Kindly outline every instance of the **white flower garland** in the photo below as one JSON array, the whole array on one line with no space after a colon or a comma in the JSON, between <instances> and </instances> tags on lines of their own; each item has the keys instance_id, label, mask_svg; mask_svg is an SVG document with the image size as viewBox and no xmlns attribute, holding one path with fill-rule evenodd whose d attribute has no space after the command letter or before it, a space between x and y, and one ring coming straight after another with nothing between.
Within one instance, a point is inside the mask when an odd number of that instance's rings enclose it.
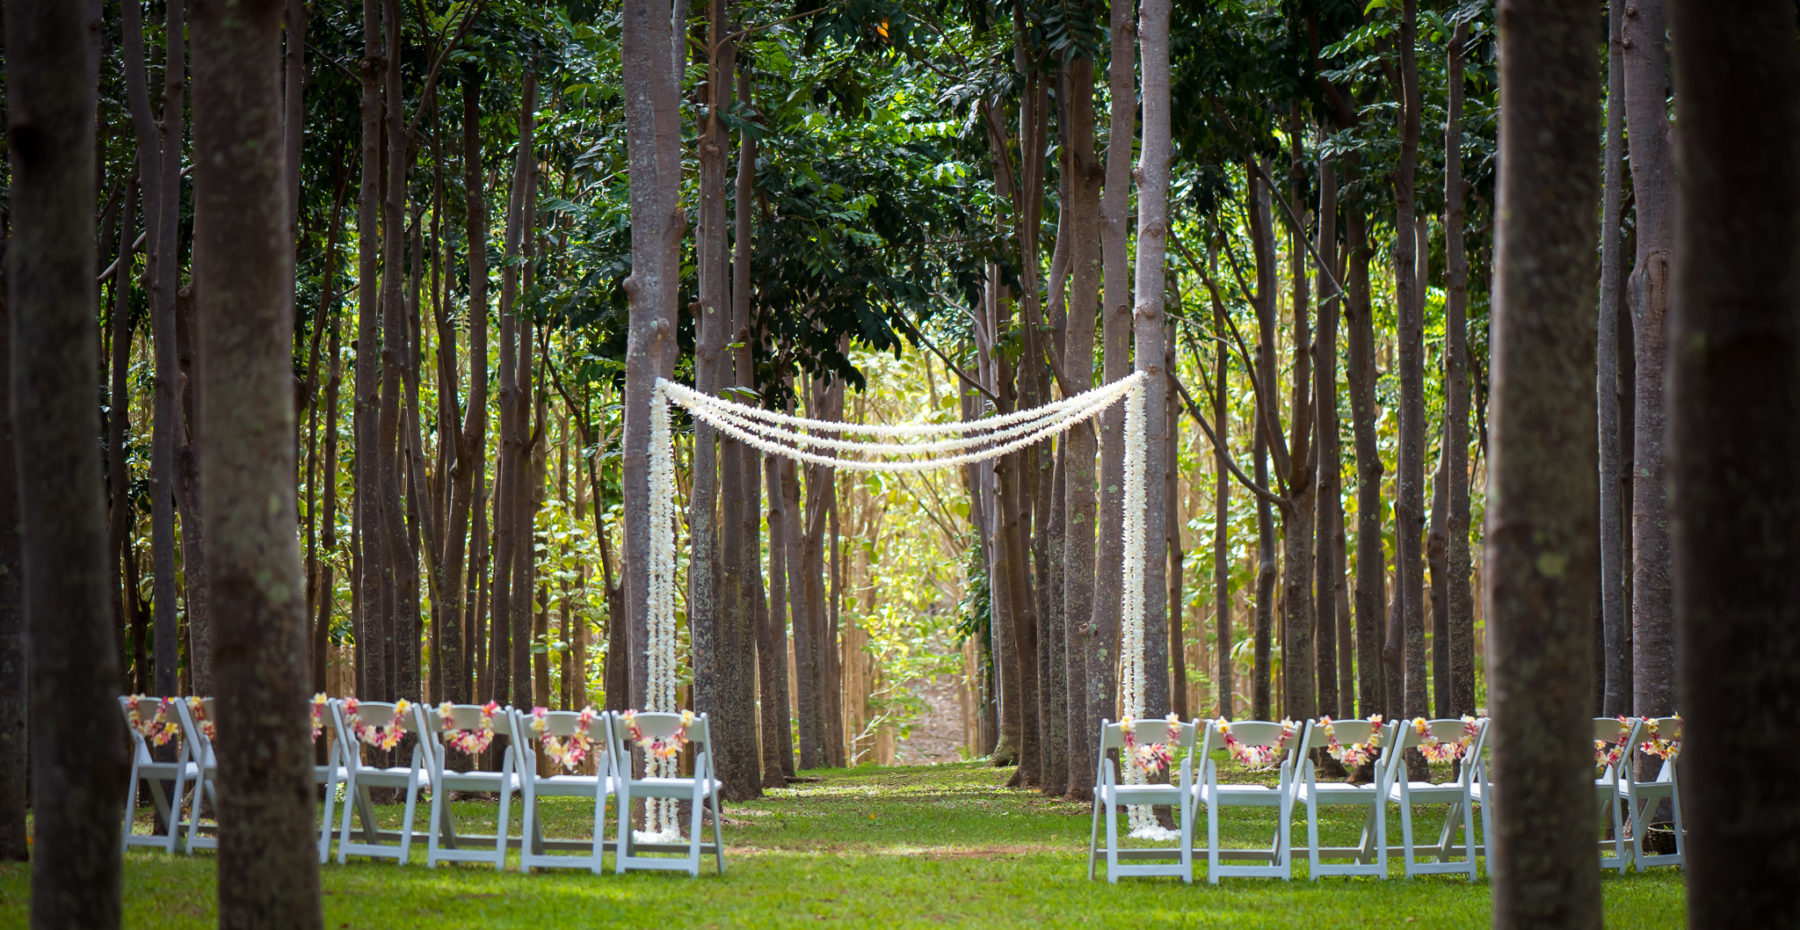
<instances>
[{"instance_id":1,"label":"white flower garland","mask_svg":"<svg viewBox=\"0 0 1800 930\"><path fill-rule=\"evenodd\" d=\"M1142 717L1144 697L1144 573L1146 546L1144 518L1146 501L1145 375L1144 371L1048 405L976 421L890 426L863 426L791 416L714 397L659 378L652 397L649 475L650 492L649 641L646 645L646 711L675 710L676 636L674 607L677 498L669 404L679 404L695 419L761 452L803 463L863 472L907 473L961 466L995 459L1062 433L1125 399L1125 439L1120 693L1124 718ZM681 838L673 801L648 801L646 830L635 834L640 841L651 842ZM1176 835L1160 827L1148 806L1129 808L1132 836L1166 840ZM858 442L799 433L798 429L843 435L902 437L954 435L962 438L915 444ZM649 759L646 765L651 776L674 776L674 759ZM859 459L815 453L808 449L833 449L872 457ZM1126 783L1142 783L1145 775L1137 766L1126 766ZM938 455L944 451L957 454L923 459L882 459L894 455Z\"/></svg>"}]
</instances>

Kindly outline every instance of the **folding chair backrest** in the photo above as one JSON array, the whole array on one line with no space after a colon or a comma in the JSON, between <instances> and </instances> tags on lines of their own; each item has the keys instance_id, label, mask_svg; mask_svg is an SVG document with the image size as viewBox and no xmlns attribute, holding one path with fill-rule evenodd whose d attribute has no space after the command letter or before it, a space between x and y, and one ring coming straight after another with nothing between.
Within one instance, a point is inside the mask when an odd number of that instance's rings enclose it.
<instances>
[{"instance_id":1,"label":"folding chair backrest","mask_svg":"<svg viewBox=\"0 0 1800 930\"><path fill-rule=\"evenodd\" d=\"M179 702L178 712L181 716L184 737L193 746L193 758L202 765L209 767L216 765L216 757L213 751L211 732L214 728L214 698L187 698Z\"/></svg>"},{"instance_id":2,"label":"folding chair backrest","mask_svg":"<svg viewBox=\"0 0 1800 930\"><path fill-rule=\"evenodd\" d=\"M1651 758L1657 758L1657 754L1649 752L1647 747L1654 743L1674 744L1668 748L1678 752L1682 737L1683 719L1678 716L1641 718L1639 732L1634 740L1636 750ZM1657 780L1675 781L1677 769L1675 756L1671 754L1668 758L1657 759L1662 763Z\"/></svg>"},{"instance_id":3,"label":"folding chair backrest","mask_svg":"<svg viewBox=\"0 0 1800 930\"><path fill-rule=\"evenodd\" d=\"M1246 720L1242 721L1228 721L1214 720L1209 723L1205 748L1209 752L1221 749L1230 749L1234 743L1242 750L1252 750L1258 747L1266 747L1274 752L1267 765L1251 765L1251 769L1260 771L1282 769L1284 780L1292 772L1289 768L1306 737L1306 725L1302 723Z\"/></svg>"},{"instance_id":4,"label":"folding chair backrest","mask_svg":"<svg viewBox=\"0 0 1800 930\"><path fill-rule=\"evenodd\" d=\"M522 710L516 711L519 738L512 741L519 753L515 762L521 772L536 773L537 767L534 756L545 751L542 745L545 736L566 742L581 732L582 711L545 711L540 719L535 710L528 712ZM589 742L585 750L586 756L595 761L597 773L606 774L601 763L610 750L607 714L596 712L591 715L586 734ZM542 730L537 729L541 718Z\"/></svg>"},{"instance_id":5,"label":"folding chair backrest","mask_svg":"<svg viewBox=\"0 0 1800 930\"><path fill-rule=\"evenodd\" d=\"M440 767L446 764L449 752L462 750L452 748L448 743L459 730L478 733L485 728L490 729L496 737L511 737L513 733L512 716L508 709L495 704L491 713L487 712L487 705L467 704L450 704L446 703L429 708L420 706L420 714L426 719L423 725L435 737L424 741L432 755L434 763Z\"/></svg>"},{"instance_id":6,"label":"folding chair backrest","mask_svg":"<svg viewBox=\"0 0 1800 930\"><path fill-rule=\"evenodd\" d=\"M344 741L346 765L353 769L362 767L361 750L366 745L356 727L387 729L396 724L396 713L400 703L357 701L353 715L351 699L340 699L334 702L340 737ZM398 730L404 734L417 734L422 726L416 706L405 701L406 710L397 716Z\"/></svg>"},{"instance_id":7,"label":"folding chair backrest","mask_svg":"<svg viewBox=\"0 0 1800 930\"><path fill-rule=\"evenodd\" d=\"M611 727L619 746L624 749L635 744L629 728L633 722L646 739L664 738L675 734L682 727L682 714L666 712L637 712L629 717L623 714L612 715ZM697 751L706 751L709 746L709 727L706 715L696 714L686 729L685 736L690 745Z\"/></svg>"},{"instance_id":8,"label":"folding chair backrest","mask_svg":"<svg viewBox=\"0 0 1800 930\"><path fill-rule=\"evenodd\" d=\"M1393 749L1430 748L1432 739L1440 751L1451 753L1453 758L1445 761L1459 761L1469 763L1458 766L1457 781L1466 784L1471 782L1476 760L1480 757L1487 729L1487 718L1437 718L1424 721L1424 733L1420 732L1419 719L1399 721L1397 733L1393 741Z\"/></svg>"},{"instance_id":9,"label":"folding chair backrest","mask_svg":"<svg viewBox=\"0 0 1800 930\"><path fill-rule=\"evenodd\" d=\"M1618 774L1623 762L1628 761L1635 746L1635 737L1639 728L1639 719L1631 717L1594 717L1592 723L1596 769L1604 768L1606 777Z\"/></svg>"},{"instance_id":10,"label":"folding chair backrest","mask_svg":"<svg viewBox=\"0 0 1800 930\"><path fill-rule=\"evenodd\" d=\"M1137 744L1170 743L1169 724L1165 718L1134 721L1134 739ZM1178 732L1170 748L1190 752L1194 750L1197 737L1201 729L1196 721L1179 721L1176 725ZM1117 722L1108 722L1102 727L1101 752L1124 748L1125 743L1124 724Z\"/></svg>"},{"instance_id":11,"label":"folding chair backrest","mask_svg":"<svg viewBox=\"0 0 1800 930\"><path fill-rule=\"evenodd\" d=\"M1336 720L1325 717L1308 722L1301 751L1329 750L1334 736L1342 748L1347 750L1359 744L1376 743L1374 750L1377 767L1385 759L1393 741L1395 721L1384 720L1376 724L1370 720L1355 718ZM1380 771L1379 766L1376 771L1379 780Z\"/></svg>"},{"instance_id":12,"label":"folding chair backrest","mask_svg":"<svg viewBox=\"0 0 1800 930\"><path fill-rule=\"evenodd\" d=\"M180 718L175 706L180 699L172 699L165 714L163 710L164 699L152 697L140 697L135 700L130 696L121 696L119 702L121 711L127 721L135 754L139 763L152 762L151 748L160 736L164 741L160 744L174 748L182 745ZM139 720L137 725L131 725L132 710L135 703ZM149 731L149 736L139 730L139 726Z\"/></svg>"}]
</instances>

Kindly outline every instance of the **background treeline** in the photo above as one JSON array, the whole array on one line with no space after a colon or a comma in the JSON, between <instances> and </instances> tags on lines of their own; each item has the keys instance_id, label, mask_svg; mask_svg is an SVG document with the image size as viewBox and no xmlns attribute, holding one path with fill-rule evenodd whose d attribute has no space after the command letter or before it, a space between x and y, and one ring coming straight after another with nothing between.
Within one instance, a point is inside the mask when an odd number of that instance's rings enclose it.
<instances>
[{"instance_id":1,"label":"background treeline","mask_svg":"<svg viewBox=\"0 0 1800 930\"><path fill-rule=\"evenodd\" d=\"M670 350L679 379L744 402L851 421L972 418L1050 402L1157 360L1167 373L1150 495L1155 531L1148 708L1234 716L1461 715L1486 705L1476 581L1483 507L1497 108L1493 11L1487 3L1176 2L1165 40L1172 156L1161 168L1140 149L1137 11L1079 0L676 3L670 49L679 104L658 113L681 158L661 234L678 240ZM655 180L626 144L633 72L616 3L290 1L285 21L285 125L298 280L293 376L313 688L356 695L627 708L643 688L626 585L625 408L634 200ZM932 674L963 674L972 692L968 751L1018 765L1020 783L1085 798L1096 721L1116 714L1122 438L1115 418L966 474L877 479L788 464L681 422L681 612L689 703L721 720L718 766L739 798L808 768L890 756ZM192 298L191 102L183 1L94 3L99 77L96 224L102 316L93 435L104 447L121 692L212 694L213 646L194 396L198 319ZM1660 12L1623 23L1640 34L1617 55L1595 45L1595 93L1607 89L1604 249L1598 300L1602 581L1595 593L1596 712L1659 714L1676 710L1663 451L1663 327L1672 232L1665 42ZM1167 183L1167 220L1154 228L1165 317L1147 322L1135 184Z\"/></svg>"}]
</instances>

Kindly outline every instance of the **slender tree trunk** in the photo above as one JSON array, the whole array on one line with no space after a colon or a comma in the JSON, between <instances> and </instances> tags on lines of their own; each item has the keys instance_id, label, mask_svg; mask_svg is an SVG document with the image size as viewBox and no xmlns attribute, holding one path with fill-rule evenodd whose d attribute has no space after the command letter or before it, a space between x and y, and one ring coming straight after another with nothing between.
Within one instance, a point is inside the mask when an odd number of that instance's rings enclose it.
<instances>
[{"instance_id":1,"label":"slender tree trunk","mask_svg":"<svg viewBox=\"0 0 1800 930\"><path fill-rule=\"evenodd\" d=\"M1690 926L1785 926L1800 922L1800 903L1783 885L1800 853L1800 809L1782 787L1794 754L1784 711L1800 687L1800 492L1791 477L1800 450L1800 341L1800 266L1792 260L1800 234L1800 186L1790 167L1800 158L1800 107L1791 94L1763 99L1745 89L1800 85L1800 53L1793 44L1794 9L1774 1L1740 5L1729 14L1680 0L1674 4L1678 162L1681 166L1671 322L1671 460L1675 611L1681 635L1681 688L1691 741L1683 755L1690 880L1687 913Z\"/></svg>"},{"instance_id":2,"label":"slender tree trunk","mask_svg":"<svg viewBox=\"0 0 1800 930\"><path fill-rule=\"evenodd\" d=\"M768 603L765 633L759 645L763 710L763 758L765 783L777 785L795 774L792 726L793 712L789 705L788 668L788 540L791 534L787 522L792 514L784 487L792 465L782 457L770 454L765 470L769 508L767 521L769 558L768 569Z\"/></svg>"},{"instance_id":3,"label":"slender tree trunk","mask_svg":"<svg viewBox=\"0 0 1800 930\"><path fill-rule=\"evenodd\" d=\"M1624 94L1636 215L1636 260L1630 283L1636 365L1632 527L1633 574L1632 587L1633 713L1663 717L1677 710L1676 651L1670 564L1667 477L1665 369L1669 352L1666 330L1670 269L1673 258L1675 178L1670 153L1671 131L1667 115L1667 37L1663 0L1633 0L1623 25Z\"/></svg>"},{"instance_id":4,"label":"slender tree trunk","mask_svg":"<svg viewBox=\"0 0 1800 930\"><path fill-rule=\"evenodd\" d=\"M335 601L334 570L337 553L338 404L341 381L341 315L334 310L330 317L329 354L328 373L325 390L325 442L322 509L325 516L321 544L326 556L322 563L318 586L317 610L312 633L312 677L314 692L325 692L327 688L327 655Z\"/></svg>"},{"instance_id":5,"label":"slender tree trunk","mask_svg":"<svg viewBox=\"0 0 1800 930\"><path fill-rule=\"evenodd\" d=\"M759 661L772 666L777 663L763 657L778 656L785 672L785 636L779 653L768 650L775 645L767 633L766 604L761 567L762 455L751 446L735 441L728 444L726 453L736 457L732 467L738 497L727 497L726 515L737 526L729 570L738 593L737 611L728 617L732 622L728 631L732 650L740 658L736 691L743 702L726 721L735 731L732 746L744 770L754 774L754 780L740 779L740 790L748 788L747 796L757 796L770 784L763 771L772 768L774 786L785 782L776 753L759 760ZM752 343L762 341L751 315L752 218L754 211L754 140L751 133L741 131L733 197L733 251L728 264L732 277L730 292L732 365L740 400L755 396L758 387ZM748 109L751 100L747 82L738 84L737 102ZM785 674L776 680L770 667L771 687L779 680L785 691ZM779 730L787 730L786 717L776 720ZM771 702L770 687L761 689Z\"/></svg>"},{"instance_id":6,"label":"slender tree trunk","mask_svg":"<svg viewBox=\"0 0 1800 930\"><path fill-rule=\"evenodd\" d=\"M282 140L280 46L281 0L232 5L200 0L194 14L195 282L201 356L198 415L208 440L201 448L212 606L218 608L219 844L219 920L221 927L323 926L314 832L312 754L306 711L306 618L300 554L296 536L294 414L291 383L294 282L293 237Z\"/></svg>"},{"instance_id":7,"label":"slender tree trunk","mask_svg":"<svg viewBox=\"0 0 1800 930\"><path fill-rule=\"evenodd\" d=\"M1502 114L1493 334L1493 453L1487 519L1487 615L1490 626L1493 765L1496 801L1492 853L1495 927L1598 928L1601 924L1599 876L1594 866L1591 722L1588 708L1597 495L1593 369L1594 325L1587 298L1593 283L1594 204L1598 195L1597 99L1591 89L1594 19L1590 9L1550 2L1503 0L1499 10Z\"/></svg>"},{"instance_id":8,"label":"slender tree trunk","mask_svg":"<svg viewBox=\"0 0 1800 930\"><path fill-rule=\"evenodd\" d=\"M1403 100L1400 121L1401 149L1395 176L1397 236L1394 257L1399 324L1398 361L1400 379L1399 454L1395 511L1397 551L1396 586L1402 637L1402 712L1407 715L1429 714L1424 629L1424 567L1423 532L1425 429L1423 350L1423 282L1418 279L1415 266L1420 245L1416 240L1414 186L1422 104L1416 60L1417 0L1405 0L1398 39Z\"/></svg>"},{"instance_id":9,"label":"slender tree trunk","mask_svg":"<svg viewBox=\"0 0 1800 930\"><path fill-rule=\"evenodd\" d=\"M111 320L110 407L107 426L107 481L109 496L108 560L115 594L114 625L122 647L130 609L125 562L130 556L129 534L136 508L131 498L126 439L130 424L130 395L127 375L133 332L130 300L135 231L134 207L139 187L134 179L126 184L115 267ZM12 515L11 529L0 530L16 541L16 514ZM5 563L16 573L16 558ZM4 840L0 838L0 858L4 858ZM23 700L22 665L19 697ZM7 480L0 488L11 488L12 482ZM16 511L16 500L8 503ZM125 657L120 648L121 664Z\"/></svg>"},{"instance_id":10,"label":"slender tree trunk","mask_svg":"<svg viewBox=\"0 0 1800 930\"><path fill-rule=\"evenodd\" d=\"M382 321L380 406L377 418L379 500L385 541L385 564L382 578L385 620L382 633L387 661L385 699L418 695L418 600L416 555L409 546L401 483L401 415L402 372L412 348L403 300L407 158L400 68L401 46L401 16L399 0L384 0L386 49L383 61L386 178L382 208L382 273L380 300Z\"/></svg>"},{"instance_id":11,"label":"slender tree trunk","mask_svg":"<svg viewBox=\"0 0 1800 930\"><path fill-rule=\"evenodd\" d=\"M20 510L11 399L14 391L11 380L9 295L5 284L5 245L0 244L0 340L8 341L0 347L0 390L6 395L0 403L0 862L25 862L30 856L30 841L27 827L29 755L29 712L26 655L26 617L21 585L23 570L19 530ZM132 223L124 222L123 242L130 243ZM127 562L126 577L135 592L135 576ZM126 199L126 216L130 217L131 199Z\"/></svg>"},{"instance_id":12,"label":"slender tree trunk","mask_svg":"<svg viewBox=\"0 0 1800 930\"><path fill-rule=\"evenodd\" d=\"M515 421L519 445L510 467L516 467L509 516L513 521L514 559L512 566L511 651L512 700L519 706L534 707L549 697L537 691L532 671L534 640L539 631L532 615L532 596L535 588L536 552L535 516L541 502L545 483L541 454L543 409L534 386L533 361L534 320L528 303L518 297L533 292L536 250L535 216L537 177L534 134L537 87L534 72L527 71L523 96L518 170L524 179L518 214L518 228L514 240L520 265L502 272L502 312L515 316L519 343L515 361ZM518 290L507 296L508 270L514 271Z\"/></svg>"},{"instance_id":13,"label":"slender tree trunk","mask_svg":"<svg viewBox=\"0 0 1800 930\"><path fill-rule=\"evenodd\" d=\"M1259 344L1253 380L1257 384L1253 452L1256 485L1269 487L1271 437L1279 438L1280 430L1274 406L1276 268L1270 207L1271 192L1266 183L1252 177L1250 224L1255 256L1257 284L1256 305ZM1273 607L1278 576L1272 506L1267 499L1257 496L1258 551L1254 629L1254 664L1252 688L1252 717L1265 721L1272 717L1272 687Z\"/></svg>"},{"instance_id":14,"label":"slender tree trunk","mask_svg":"<svg viewBox=\"0 0 1800 930\"><path fill-rule=\"evenodd\" d=\"M1356 649L1359 660L1358 711L1365 716L1378 712L1397 714L1401 709L1389 699L1386 682L1387 668L1383 649L1386 597L1381 488L1383 469L1376 434L1377 409L1373 322L1369 282L1370 249L1366 231L1367 205L1359 200L1349 205L1346 221L1348 251L1345 314L1349 324L1347 381L1350 393L1357 474L1357 528L1355 600Z\"/></svg>"},{"instance_id":15,"label":"slender tree trunk","mask_svg":"<svg viewBox=\"0 0 1800 930\"><path fill-rule=\"evenodd\" d=\"M1449 659L1449 717L1475 713L1474 623L1469 544L1471 513L1468 455L1470 401L1467 318L1468 264L1464 235L1463 182L1461 168L1461 131L1463 84L1462 58L1469 39L1469 25L1464 21L1455 28L1448 53L1449 92L1447 110L1444 235L1445 239L1446 330L1445 437L1448 478L1448 613L1439 633L1447 631Z\"/></svg>"},{"instance_id":16,"label":"slender tree trunk","mask_svg":"<svg viewBox=\"0 0 1800 930\"><path fill-rule=\"evenodd\" d=\"M1348 617L1339 612L1338 591L1344 580L1344 534L1341 495L1341 444L1337 403L1337 331L1344 298L1337 285L1337 184L1333 160L1321 156L1318 167L1319 202L1318 211L1317 252L1326 268L1317 269L1318 324L1313 347L1315 380L1314 411L1316 426L1316 532L1317 546L1314 575L1316 619L1316 667L1318 679L1319 714L1345 718L1355 715L1351 658L1354 646Z\"/></svg>"},{"instance_id":17,"label":"slender tree trunk","mask_svg":"<svg viewBox=\"0 0 1800 930\"><path fill-rule=\"evenodd\" d=\"M1316 617L1312 590L1316 553L1314 527L1316 493L1311 442L1314 405L1311 389L1312 336L1310 326L1310 297L1305 229L1292 228L1288 240L1289 262L1292 285L1292 375L1289 422L1287 491L1289 499L1282 509L1283 537L1283 714L1302 720L1313 717L1317 706L1315 638ZM1290 118L1290 135L1294 149L1288 205L1300 213L1305 173L1301 147L1302 127L1296 111ZM1274 380L1272 376L1262 386L1273 402Z\"/></svg>"},{"instance_id":18,"label":"slender tree trunk","mask_svg":"<svg viewBox=\"0 0 1800 930\"><path fill-rule=\"evenodd\" d=\"M361 92L361 175L358 198L359 264L355 386L355 486L359 553L355 627L357 691L366 698L379 699L389 694L385 674L388 663L383 636L387 618L383 610L383 577L386 570L386 540L380 496L378 415L380 407L380 209L382 108L381 77L383 68L380 23L380 0L363 0L364 54L360 64Z\"/></svg>"},{"instance_id":19,"label":"slender tree trunk","mask_svg":"<svg viewBox=\"0 0 1800 930\"><path fill-rule=\"evenodd\" d=\"M622 456L625 521L624 575L631 663L629 707L644 707L646 667L642 647L648 640L649 486L648 466L651 394L657 377L672 375L676 348L676 296L679 272L679 248L685 224L680 205L680 115L678 99L681 35L671 35L671 4L666 0L626 0L623 10L622 62L625 79L626 124L631 199L632 271L624 286L630 302L626 367L625 428Z\"/></svg>"},{"instance_id":20,"label":"slender tree trunk","mask_svg":"<svg viewBox=\"0 0 1800 930\"><path fill-rule=\"evenodd\" d=\"M35 928L118 927L121 915L120 821L127 770L125 728L116 708L121 679L111 629L106 544L100 448L93 435L94 374L99 370L94 238L96 64L86 38L83 5L7 1L4 39L12 228L7 252L8 386L13 448L33 450L16 458L16 476L30 704L45 711L31 751L35 843L30 882L31 925Z\"/></svg>"},{"instance_id":21,"label":"slender tree trunk","mask_svg":"<svg viewBox=\"0 0 1800 930\"><path fill-rule=\"evenodd\" d=\"M1631 652L1626 615L1625 575L1629 570L1625 554L1622 496L1625 489L1621 458L1620 335L1620 291L1624 278L1621 224L1623 173L1625 98L1622 38L1623 2L1612 0L1608 4L1606 132L1603 166L1603 195L1601 215L1601 264L1598 312L1596 394L1598 402L1598 431L1600 475L1599 529L1602 631L1601 669L1603 690L1600 713L1611 717L1631 712Z\"/></svg>"},{"instance_id":22,"label":"slender tree trunk","mask_svg":"<svg viewBox=\"0 0 1800 930\"><path fill-rule=\"evenodd\" d=\"M1109 123L1103 191L1100 208L1102 267L1101 321L1104 383L1113 383L1131 374L1132 309L1129 244L1131 215L1132 149L1136 119L1136 27L1130 3L1121 2L1110 5ZM1098 417L1100 455L1098 532L1092 617L1085 635L1087 713L1092 721L1116 717L1118 645L1122 589L1118 567L1124 565L1122 540L1124 439L1122 410L1113 409Z\"/></svg>"},{"instance_id":23,"label":"slender tree trunk","mask_svg":"<svg viewBox=\"0 0 1800 930\"><path fill-rule=\"evenodd\" d=\"M1440 445L1437 465L1434 471L1431 509L1426 536L1426 562L1429 573L1430 623L1431 696L1436 700L1430 713L1440 717L1448 716L1449 641L1446 626L1448 614L1448 498L1450 477L1446 436Z\"/></svg>"},{"instance_id":24,"label":"slender tree trunk","mask_svg":"<svg viewBox=\"0 0 1800 930\"><path fill-rule=\"evenodd\" d=\"M1228 350L1221 340L1218 346L1214 372L1212 407L1214 426L1218 433L1218 441L1214 446L1214 509L1213 564L1214 609L1218 663L1216 690L1218 696L1217 717L1233 719L1235 691L1233 654L1235 643L1229 582L1230 549L1227 542L1230 486L1228 458L1230 423L1227 413ZM1216 332L1225 330L1225 310L1215 289L1213 296L1213 319Z\"/></svg>"},{"instance_id":25,"label":"slender tree trunk","mask_svg":"<svg viewBox=\"0 0 1800 930\"><path fill-rule=\"evenodd\" d=\"M1170 711L1167 582L1168 567L1164 552L1167 529L1167 494L1164 450L1171 427L1167 415L1168 376L1164 369L1166 241L1168 232L1168 191L1173 154L1170 103L1170 0L1143 0L1139 8L1139 36L1142 55L1143 119L1138 201L1134 325L1136 369L1148 373L1145 391L1145 469L1146 492L1144 574L1144 660L1145 712L1151 714Z\"/></svg>"}]
</instances>

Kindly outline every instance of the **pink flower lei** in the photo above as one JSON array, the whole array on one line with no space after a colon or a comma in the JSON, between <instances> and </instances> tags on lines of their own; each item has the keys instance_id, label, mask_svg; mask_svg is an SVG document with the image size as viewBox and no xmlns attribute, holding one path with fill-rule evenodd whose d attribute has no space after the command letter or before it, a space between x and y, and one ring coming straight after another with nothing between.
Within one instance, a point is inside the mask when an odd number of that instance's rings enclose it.
<instances>
[{"instance_id":1,"label":"pink flower lei","mask_svg":"<svg viewBox=\"0 0 1800 930\"><path fill-rule=\"evenodd\" d=\"M1167 725L1167 742L1138 745L1135 736L1136 721L1128 716L1119 721L1126 753L1133 765L1148 775L1155 775L1172 763L1172 745L1180 738L1181 722L1176 714L1172 712L1164 718Z\"/></svg>"},{"instance_id":2,"label":"pink flower lei","mask_svg":"<svg viewBox=\"0 0 1800 930\"><path fill-rule=\"evenodd\" d=\"M494 732L492 721L499 708L498 702L490 701L481 707L481 720L478 728L473 730L455 728L454 704L447 701L440 704L438 710L441 726L441 735L445 745L469 755L475 755L487 750L492 743Z\"/></svg>"},{"instance_id":3,"label":"pink flower lei","mask_svg":"<svg viewBox=\"0 0 1800 930\"><path fill-rule=\"evenodd\" d=\"M403 723L405 714L411 707L411 703L405 699L400 699L395 705L394 716L385 727L364 724L360 721L358 700L353 697L345 697L343 704L348 720L354 733L362 742L382 750L390 750L397 747L403 735Z\"/></svg>"},{"instance_id":4,"label":"pink flower lei","mask_svg":"<svg viewBox=\"0 0 1800 930\"><path fill-rule=\"evenodd\" d=\"M584 707L577 720L575 733L565 741L548 733L547 707L537 706L532 709L533 720L531 725L547 755L558 762L568 771L576 770L589 753L594 743L589 730L598 713L590 706Z\"/></svg>"},{"instance_id":5,"label":"pink flower lei","mask_svg":"<svg viewBox=\"0 0 1800 930\"><path fill-rule=\"evenodd\" d=\"M197 696L189 696L187 701L190 711L202 733L209 740L214 739L216 735L216 724L208 718L205 713L203 699Z\"/></svg>"},{"instance_id":6,"label":"pink flower lei","mask_svg":"<svg viewBox=\"0 0 1800 930\"><path fill-rule=\"evenodd\" d=\"M1348 747L1343 746L1335 733L1334 722L1329 716L1321 717L1319 723L1329 740L1327 750L1330 756L1348 768L1354 769L1373 761L1378 756L1384 717L1377 714L1368 718L1369 734L1365 741L1354 743Z\"/></svg>"},{"instance_id":7,"label":"pink flower lei","mask_svg":"<svg viewBox=\"0 0 1800 930\"><path fill-rule=\"evenodd\" d=\"M1461 719L1464 734L1453 743L1442 742L1432 731L1427 720L1422 717L1415 717L1410 723L1420 738L1419 751L1428 762L1452 762L1460 758L1470 749L1479 730L1478 721L1473 716L1465 715Z\"/></svg>"},{"instance_id":8,"label":"pink flower lei","mask_svg":"<svg viewBox=\"0 0 1800 930\"><path fill-rule=\"evenodd\" d=\"M1215 722L1215 727L1225 738L1227 751L1232 759L1244 765L1254 768L1270 768L1278 762L1286 745L1296 732L1298 726L1291 718L1281 721L1282 733L1273 746L1247 745L1237 740L1231 732L1231 722L1221 718Z\"/></svg>"},{"instance_id":9,"label":"pink flower lei","mask_svg":"<svg viewBox=\"0 0 1800 930\"><path fill-rule=\"evenodd\" d=\"M674 759L689 742L685 732L695 719L694 713L690 710L682 710L680 723L675 732L664 737L649 738L645 736L637 724L635 710L627 710L621 716L634 743L645 751L647 757L654 759Z\"/></svg>"},{"instance_id":10,"label":"pink flower lei","mask_svg":"<svg viewBox=\"0 0 1800 930\"><path fill-rule=\"evenodd\" d=\"M161 698L156 715L149 721L143 721L139 708L141 702L148 700L143 694L133 694L128 699L128 720L131 727L154 746L160 747L166 745L179 735L179 725L174 711L175 705L174 698Z\"/></svg>"},{"instance_id":11,"label":"pink flower lei","mask_svg":"<svg viewBox=\"0 0 1800 930\"><path fill-rule=\"evenodd\" d=\"M314 694L310 704L311 728L311 740L316 743L323 731L323 717L328 699L324 692Z\"/></svg>"},{"instance_id":12,"label":"pink flower lei","mask_svg":"<svg viewBox=\"0 0 1800 930\"><path fill-rule=\"evenodd\" d=\"M1613 741L1594 739L1594 748L1595 764L1598 769L1616 766L1623 757L1626 751L1631 729L1631 722L1629 717L1621 715L1615 718L1619 725L1619 732Z\"/></svg>"},{"instance_id":13,"label":"pink flower lei","mask_svg":"<svg viewBox=\"0 0 1800 930\"><path fill-rule=\"evenodd\" d=\"M1655 719L1645 719L1644 724L1651 739L1640 744L1640 750L1647 754L1656 756L1666 761L1672 761L1678 758L1682 738L1680 714L1674 714L1676 732L1667 739L1662 738L1658 730L1658 725Z\"/></svg>"}]
</instances>

